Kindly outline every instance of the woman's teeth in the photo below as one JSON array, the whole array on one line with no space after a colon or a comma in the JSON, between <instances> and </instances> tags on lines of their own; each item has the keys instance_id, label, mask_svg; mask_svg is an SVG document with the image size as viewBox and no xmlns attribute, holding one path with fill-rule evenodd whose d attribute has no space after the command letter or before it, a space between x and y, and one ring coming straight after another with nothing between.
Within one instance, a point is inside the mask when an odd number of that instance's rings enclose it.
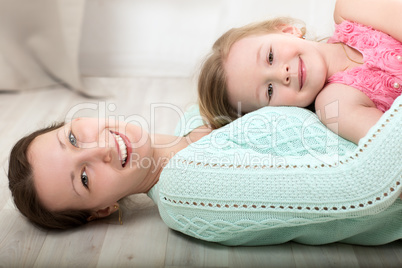
<instances>
[{"instance_id":1,"label":"woman's teeth","mask_svg":"<svg viewBox=\"0 0 402 268\"><path fill-rule=\"evenodd\" d=\"M125 144L122 138L117 134L113 133L113 134L115 138L118 143L121 155L122 166L124 167L125 164L127 159L127 149Z\"/></svg>"}]
</instances>

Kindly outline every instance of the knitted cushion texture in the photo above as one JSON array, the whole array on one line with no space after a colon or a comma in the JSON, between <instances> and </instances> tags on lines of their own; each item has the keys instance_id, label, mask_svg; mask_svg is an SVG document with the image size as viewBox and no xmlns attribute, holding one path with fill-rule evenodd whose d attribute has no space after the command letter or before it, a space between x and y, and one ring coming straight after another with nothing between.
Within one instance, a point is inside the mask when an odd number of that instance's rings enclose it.
<instances>
[{"instance_id":1,"label":"knitted cushion texture","mask_svg":"<svg viewBox=\"0 0 402 268\"><path fill-rule=\"evenodd\" d=\"M176 154L164 169L157 184L149 191L149 196L154 200L165 223L171 228L199 239L230 245L267 245L283 243L291 240L307 244L324 244L338 241L364 245L379 245L402 238L402 202L398 197L401 193L402 163L402 99L400 96L379 121L360 142L358 146L340 137L326 128L314 114L304 109L293 107L266 107L245 116L220 129L214 131Z\"/></svg>"}]
</instances>

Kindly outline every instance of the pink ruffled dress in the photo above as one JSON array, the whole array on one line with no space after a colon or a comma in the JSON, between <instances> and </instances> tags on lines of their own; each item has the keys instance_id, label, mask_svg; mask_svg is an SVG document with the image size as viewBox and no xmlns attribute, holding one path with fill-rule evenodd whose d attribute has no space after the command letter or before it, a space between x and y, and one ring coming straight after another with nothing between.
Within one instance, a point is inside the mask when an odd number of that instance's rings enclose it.
<instances>
[{"instance_id":1,"label":"pink ruffled dress","mask_svg":"<svg viewBox=\"0 0 402 268\"><path fill-rule=\"evenodd\" d=\"M389 109L393 102L402 92L402 43L396 40L387 34L369 27L354 22L344 21L341 24L337 25L333 36L328 41L328 43L337 43L341 42L359 51L363 56L364 64L349 70L337 73L329 78L328 83L339 83L351 86L364 92L374 103L378 109L384 112Z\"/></svg>"}]
</instances>

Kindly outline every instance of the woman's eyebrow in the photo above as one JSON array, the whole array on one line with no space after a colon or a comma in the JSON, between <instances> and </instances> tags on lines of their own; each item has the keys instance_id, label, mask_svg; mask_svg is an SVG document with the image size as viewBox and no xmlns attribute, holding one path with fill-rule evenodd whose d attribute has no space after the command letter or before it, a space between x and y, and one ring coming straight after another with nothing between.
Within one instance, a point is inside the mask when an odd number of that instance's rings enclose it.
<instances>
[{"instance_id":1,"label":"woman's eyebrow","mask_svg":"<svg viewBox=\"0 0 402 268\"><path fill-rule=\"evenodd\" d=\"M61 148L63 149L61 150L66 150L66 146L61 140L59 136L59 132L63 130L61 128L57 133L56 131L56 136ZM72 187L75 193L79 196L81 195L76 191L74 184L74 180L75 176L74 177L74 172L73 170L70 174L71 182Z\"/></svg>"},{"instance_id":2,"label":"woman's eyebrow","mask_svg":"<svg viewBox=\"0 0 402 268\"><path fill-rule=\"evenodd\" d=\"M63 129L59 129L61 130L57 131L56 135L59 143L62 149L65 150L66 149L66 145L62 142L59 136L59 132Z\"/></svg>"},{"instance_id":3,"label":"woman's eyebrow","mask_svg":"<svg viewBox=\"0 0 402 268\"><path fill-rule=\"evenodd\" d=\"M74 184L74 180L75 176L74 177L74 172L71 172L70 174L72 187L75 193L79 196L81 195L76 191Z\"/></svg>"}]
</instances>

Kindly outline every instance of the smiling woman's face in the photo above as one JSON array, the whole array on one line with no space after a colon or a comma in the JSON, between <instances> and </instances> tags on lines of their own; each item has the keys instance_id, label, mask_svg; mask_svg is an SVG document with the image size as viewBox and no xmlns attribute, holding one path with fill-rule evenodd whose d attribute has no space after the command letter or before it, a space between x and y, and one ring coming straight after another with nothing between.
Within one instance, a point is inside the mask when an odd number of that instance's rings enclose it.
<instances>
[{"instance_id":1,"label":"smiling woman's face","mask_svg":"<svg viewBox=\"0 0 402 268\"><path fill-rule=\"evenodd\" d=\"M41 201L46 208L52 211L60 211L70 209L97 211L111 213L112 208L118 200L130 194L145 191L146 183L145 179L150 168L139 166L139 159L147 158L151 160L152 152L149 136L142 128L121 122L117 122L112 125L103 123L96 119L83 118L74 120L66 125L51 132L41 135L34 139L28 150L28 157L33 170L33 178L35 187Z\"/></svg>"}]
</instances>

